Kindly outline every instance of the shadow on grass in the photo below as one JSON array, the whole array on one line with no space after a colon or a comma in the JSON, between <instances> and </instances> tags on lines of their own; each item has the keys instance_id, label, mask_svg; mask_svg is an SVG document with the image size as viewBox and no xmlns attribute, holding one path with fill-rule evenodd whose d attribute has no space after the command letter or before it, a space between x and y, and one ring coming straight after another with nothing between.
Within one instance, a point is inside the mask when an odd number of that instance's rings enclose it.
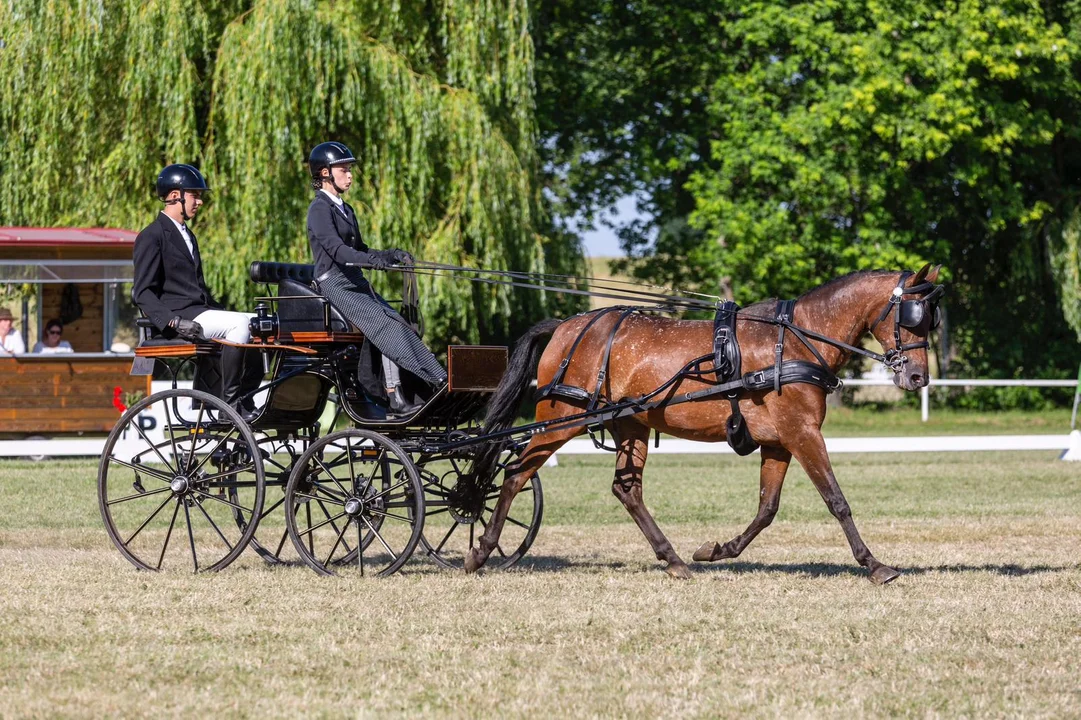
<instances>
[{"instance_id":1,"label":"shadow on grass","mask_svg":"<svg viewBox=\"0 0 1081 720\"><path fill-rule=\"evenodd\" d=\"M726 573L741 574L762 572L820 577L829 577L849 575L866 576L868 572L857 565L829 563L784 563L776 564L753 562L721 562L714 564L695 563L690 566L693 572L702 573ZM978 565L956 564L946 564L931 566L896 567L902 577L910 575L924 575L932 573L990 573L1003 576L1013 576L1017 577L1037 574L1075 571L1079 567L1075 565L1052 566L1048 565L1023 566L1015 564L988 564Z\"/></svg>"}]
</instances>

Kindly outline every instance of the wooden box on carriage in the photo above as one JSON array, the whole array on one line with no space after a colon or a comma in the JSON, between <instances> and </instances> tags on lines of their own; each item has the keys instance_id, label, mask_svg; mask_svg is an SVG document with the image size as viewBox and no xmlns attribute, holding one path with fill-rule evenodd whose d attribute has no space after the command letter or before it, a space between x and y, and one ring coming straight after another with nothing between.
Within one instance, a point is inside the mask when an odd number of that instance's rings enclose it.
<instances>
[{"instance_id":1,"label":"wooden box on carriage","mask_svg":"<svg viewBox=\"0 0 1081 720\"><path fill-rule=\"evenodd\" d=\"M495 390L506 371L508 359L508 348L504 346L451 346L447 348L448 392L491 392Z\"/></svg>"}]
</instances>

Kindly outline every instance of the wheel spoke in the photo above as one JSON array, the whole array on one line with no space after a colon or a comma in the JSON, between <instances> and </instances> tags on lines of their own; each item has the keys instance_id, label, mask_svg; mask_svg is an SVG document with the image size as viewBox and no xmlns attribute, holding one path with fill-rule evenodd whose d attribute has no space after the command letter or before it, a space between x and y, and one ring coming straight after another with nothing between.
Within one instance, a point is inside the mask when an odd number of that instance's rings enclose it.
<instances>
[{"instance_id":1,"label":"wheel spoke","mask_svg":"<svg viewBox=\"0 0 1081 720\"><path fill-rule=\"evenodd\" d=\"M305 511L307 523L310 529L312 525L311 508L310 503L305 503ZM308 545L310 554L314 559L314 537L310 532L308 535Z\"/></svg>"},{"instance_id":2,"label":"wheel spoke","mask_svg":"<svg viewBox=\"0 0 1081 720\"><path fill-rule=\"evenodd\" d=\"M198 564L192 525L191 523L190 510L186 501L182 497L179 501L183 506L185 511L186 521L190 545L192 551L194 570L197 573L199 569Z\"/></svg>"},{"instance_id":3,"label":"wheel spoke","mask_svg":"<svg viewBox=\"0 0 1081 720\"><path fill-rule=\"evenodd\" d=\"M451 527L437 547L433 550L433 554L438 554L449 539L453 533L460 524L455 520Z\"/></svg>"},{"instance_id":4,"label":"wheel spoke","mask_svg":"<svg viewBox=\"0 0 1081 720\"><path fill-rule=\"evenodd\" d=\"M407 524L412 524L412 522L409 518L396 515L391 513L383 512L372 509L373 510L368 510L371 514L386 518L391 518L403 522Z\"/></svg>"},{"instance_id":5,"label":"wheel spoke","mask_svg":"<svg viewBox=\"0 0 1081 720\"><path fill-rule=\"evenodd\" d=\"M218 526L213 520L199 501L194 499L194 503L199 509L217 533L218 535L226 546L229 552L234 551L234 546L230 544Z\"/></svg>"},{"instance_id":6,"label":"wheel spoke","mask_svg":"<svg viewBox=\"0 0 1081 720\"><path fill-rule=\"evenodd\" d=\"M284 496L275 503L259 517L260 522L264 519L285 502L285 498Z\"/></svg>"},{"instance_id":7,"label":"wheel spoke","mask_svg":"<svg viewBox=\"0 0 1081 720\"><path fill-rule=\"evenodd\" d=\"M302 536L308 535L315 530L320 528L339 518L346 516L346 512L342 512L331 519L322 522L317 525L311 525L310 515L308 518L309 525L307 530L298 533L298 536L304 537Z\"/></svg>"},{"instance_id":8,"label":"wheel spoke","mask_svg":"<svg viewBox=\"0 0 1081 720\"><path fill-rule=\"evenodd\" d=\"M246 472L254 469L255 465L253 464L240 467L216 474L200 478L200 482L209 482L221 479L229 476L236 475L242 472Z\"/></svg>"},{"instance_id":9,"label":"wheel spoke","mask_svg":"<svg viewBox=\"0 0 1081 720\"><path fill-rule=\"evenodd\" d=\"M134 539L158 513L172 499L172 495L163 501L143 522L137 529L123 544L126 548Z\"/></svg>"},{"instance_id":10,"label":"wheel spoke","mask_svg":"<svg viewBox=\"0 0 1081 720\"><path fill-rule=\"evenodd\" d=\"M200 470L207 460L213 456L221 447L224 443L231 439L237 428L233 427L225 435L218 439L217 443L211 451L203 455L196 467L189 471L188 475L192 475Z\"/></svg>"},{"instance_id":11,"label":"wheel spoke","mask_svg":"<svg viewBox=\"0 0 1081 720\"><path fill-rule=\"evenodd\" d=\"M151 468L147 466L136 463L130 463L114 456L110 456L109 460L127 468L153 476L167 483L171 483L173 479L166 474Z\"/></svg>"},{"instance_id":12,"label":"wheel spoke","mask_svg":"<svg viewBox=\"0 0 1081 720\"><path fill-rule=\"evenodd\" d=\"M331 516L322 502L317 500L316 501L325 517L329 520ZM352 551L347 542L342 537L342 543L347 555L351 553ZM348 521L339 535L339 538L343 536L345 531L348 527ZM331 520L331 527L336 531L338 531L336 524Z\"/></svg>"},{"instance_id":13,"label":"wheel spoke","mask_svg":"<svg viewBox=\"0 0 1081 720\"><path fill-rule=\"evenodd\" d=\"M364 576L363 551L363 532L360 523L356 522L357 534L357 542L358 546L357 557L358 568L362 577Z\"/></svg>"},{"instance_id":14,"label":"wheel spoke","mask_svg":"<svg viewBox=\"0 0 1081 720\"><path fill-rule=\"evenodd\" d=\"M154 490L135 494L107 501L105 505L112 505L136 499L171 491L171 487L165 487Z\"/></svg>"},{"instance_id":15,"label":"wheel spoke","mask_svg":"<svg viewBox=\"0 0 1081 720\"><path fill-rule=\"evenodd\" d=\"M391 556L395 559L397 559L398 555L388 544L374 525L365 517L361 514L361 518L370 530L374 533L376 537Z\"/></svg>"},{"instance_id":16,"label":"wheel spoke","mask_svg":"<svg viewBox=\"0 0 1081 720\"><path fill-rule=\"evenodd\" d=\"M348 530L349 526L347 522L338 533L335 541L326 559L322 564L325 566L329 565L335 551L341 543L345 532Z\"/></svg>"},{"instance_id":17,"label":"wheel spoke","mask_svg":"<svg viewBox=\"0 0 1081 720\"><path fill-rule=\"evenodd\" d=\"M335 499L323 498L314 495L310 495L303 493L297 492L293 495L299 498L303 498L312 501L320 501L324 500L331 503L344 507L345 503Z\"/></svg>"},{"instance_id":18,"label":"wheel spoke","mask_svg":"<svg viewBox=\"0 0 1081 720\"><path fill-rule=\"evenodd\" d=\"M474 523L469 523L469 547L471 551L474 546L474 530L475 526Z\"/></svg>"},{"instance_id":19,"label":"wheel spoke","mask_svg":"<svg viewBox=\"0 0 1081 720\"><path fill-rule=\"evenodd\" d=\"M323 463L318 457L313 457L313 458L327 474L341 492L343 497L348 497L349 494L329 469Z\"/></svg>"},{"instance_id":20,"label":"wheel spoke","mask_svg":"<svg viewBox=\"0 0 1081 720\"><path fill-rule=\"evenodd\" d=\"M211 500L228 505L241 512L253 515L252 510L241 506L216 495L210 494L196 488L192 488L193 492Z\"/></svg>"},{"instance_id":21,"label":"wheel spoke","mask_svg":"<svg viewBox=\"0 0 1081 720\"><path fill-rule=\"evenodd\" d=\"M185 462L185 473L189 473L191 465L194 459L195 449L199 435L199 431L205 408L205 404L200 403L199 412L195 426L194 431L191 436L191 444L187 458Z\"/></svg>"},{"instance_id":22,"label":"wheel spoke","mask_svg":"<svg viewBox=\"0 0 1081 720\"><path fill-rule=\"evenodd\" d=\"M408 484L410 479L406 478L406 479L396 485L386 489L371 497L369 501L378 499L383 497L389 493L395 490Z\"/></svg>"},{"instance_id":23,"label":"wheel spoke","mask_svg":"<svg viewBox=\"0 0 1081 720\"><path fill-rule=\"evenodd\" d=\"M163 456L157 446L148 439L145 433L137 422L133 424L133 425L140 436L150 447L162 462L174 475L178 473L176 470Z\"/></svg>"},{"instance_id":24,"label":"wheel spoke","mask_svg":"<svg viewBox=\"0 0 1081 720\"><path fill-rule=\"evenodd\" d=\"M156 569L160 571L161 567L171 536L179 510L179 500L174 508L174 512L170 522L166 537L156 566Z\"/></svg>"},{"instance_id":25,"label":"wheel spoke","mask_svg":"<svg viewBox=\"0 0 1081 720\"><path fill-rule=\"evenodd\" d=\"M349 496L341 496L331 490L318 483L313 484L313 489L324 494L328 500L332 500L341 504Z\"/></svg>"},{"instance_id":26,"label":"wheel spoke","mask_svg":"<svg viewBox=\"0 0 1081 720\"><path fill-rule=\"evenodd\" d=\"M172 451L172 455L176 462L176 467L178 474L180 468L181 456L177 448L176 441L173 431L173 423L169 408L170 402L163 402L166 418L166 428Z\"/></svg>"}]
</instances>

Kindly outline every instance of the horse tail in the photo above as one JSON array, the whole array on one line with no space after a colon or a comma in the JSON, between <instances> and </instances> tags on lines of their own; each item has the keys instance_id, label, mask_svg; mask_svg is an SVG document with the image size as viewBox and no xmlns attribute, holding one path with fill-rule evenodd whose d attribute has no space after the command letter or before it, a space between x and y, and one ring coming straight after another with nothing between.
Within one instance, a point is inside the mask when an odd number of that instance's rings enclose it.
<instances>
[{"instance_id":1,"label":"horse tail","mask_svg":"<svg viewBox=\"0 0 1081 720\"><path fill-rule=\"evenodd\" d=\"M509 428L517 416L518 410L530 387L529 380L535 375L540 356L547 342L542 340L553 334L556 329L564 321L553 318L541 321L528 330L518 341L508 362L508 367L487 406L485 421L485 432L489 433Z\"/></svg>"},{"instance_id":2,"label":"horse tail","mask_svg":"<svg viewBox=\"0 0 1081 720\"><path fill-rule=\"evenodd\" d=\"M535 375L540 355L547 344L546 338L552 334L563 321L555 318L541 321L528 330L518 341L508 362L508 367L487 406L483 434L489 434L510 428L516 418L521 404L530 388L530 379ZM490 442L481 447L473 460L469 474L474 480L482 483L493 477L500 454L507 448L508 442Z\"/></svg>"}]
</instances>

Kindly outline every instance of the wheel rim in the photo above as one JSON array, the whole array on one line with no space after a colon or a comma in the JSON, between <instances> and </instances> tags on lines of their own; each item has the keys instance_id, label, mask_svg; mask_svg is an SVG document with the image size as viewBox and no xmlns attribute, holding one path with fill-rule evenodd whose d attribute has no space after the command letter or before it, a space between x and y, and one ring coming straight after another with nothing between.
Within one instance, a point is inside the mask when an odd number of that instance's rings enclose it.
<instances>
[{"instance_id":1,"label":"wheel rim","mask_svg":"<svg viewBox=\"0 0 1081 720\"><path fill-rule=\"evenodd\" d=\"M261 457L249 451L255 446L255 437L240 417L221 400L202 392L171 389L151 396L131 407L109 435L99 467L98 488L99 506L108 535L122 554L138 568L154 571L185 568L193 572L221 570L237 558L250 541L258 522L246 522L242 528L234 522L234 514L257 519L263 511L264 479ZM161 430L150 426L147 418L163 418Z\"/></svg>"},{"instance_id":2,"label":"wheel rim","mask_svg":"<svg viewBox=\"0 0 1081 720\"><path fill-rule=\"evenodd\" d=\"M423 529L424 515L424 498L418 474L408 454L386 437L373 432L358 429L335 433L313 443L294 467L285 494L286 524L295 549L305 563L323 575L389 575L401 568L415 549Z\"/></svg>"},{"instance_id":3,"label":"wheel rim","mask_svg":"<svg viewBox=\"0 0 1081 720\"><path fill-rule=\"evenodd\" d=\"M469 460L460 458L423 458L417 462L426 495L425 531L420 541L427 556L443 567L457 569L463 568L465 554L476 546L481 534L485 531L502 488L506 465L518 455L510 450L501 456L494 479L481 488L466 475ZM543 493L539 476L535 474L526 483L513 502L498 543L485 566L492 569L507 569L516 564L526 553L535 539L543 515Z\"/></svg>"}]
</instances>

